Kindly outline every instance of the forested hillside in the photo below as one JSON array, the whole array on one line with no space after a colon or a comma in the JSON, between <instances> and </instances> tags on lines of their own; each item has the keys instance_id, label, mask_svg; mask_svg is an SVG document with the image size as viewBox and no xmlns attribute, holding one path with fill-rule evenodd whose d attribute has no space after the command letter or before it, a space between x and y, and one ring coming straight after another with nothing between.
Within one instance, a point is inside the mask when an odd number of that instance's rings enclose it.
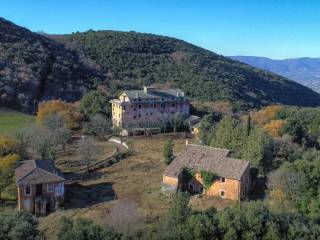
<instances>
[{"instance_id":1,"label":"forested hillside","mask_svg":"<svg viewBox=\"0 0 320 240\"><path fill-rule=\"evenodd\" d=\"M177 39L149 34L144 34L132 32L98 31L89 31L84 33L77 33L65 36L70 40L78 45L78 49L97 62L113 81L117 87L128 87L139 86L144 83L167 83L181 87L191 97L200 100L212 101L226 99L234 102L239 101L252 106L256 106L274 103L281 103L291 105L305 105L312 106L319 105L320 101L319 95L292 81L266 71L260 70L230 59Z\"/></svg>"},{"instance_id":2,"label":"forested hillside","mask_svg":"<svg viewBox=\"0 0 320 240\"><path fill-rule=\"evenodd\" d=\"M77 100L89 89L95 89L102 84L110 95L114 95L123 88L137 88L144 84L161 84L183 88L191 99L205 101L228 100L238 106L255 107L272 103L303 106L320 106L320 95L303 86L272 73L254 68L177 39L149 34L130 32L102 31L91 31L55 36L37 34L0 18L0 105L15 106L22 110L31 112L39 101L54 98L59 98L69 101Z\"/></svg>"},{"instance_id":3,"label":"forested hillside","mask_svg":"<svg viewBox=\"0 0 320 240\"><path fill-rule=\"evenodd\" d=\"M38 34L33 33L25 28L19 27L0 17L0 102L1 106L16 107L25 111L33 111L34 105L37 101L44 99L57 98L62 98L68 100L75 100L80 98L85 90L93 85L93 80L100 77L100 73L95 70L81 59L77 53L67 49L61 44Z\"/></svg>"}]
</instances>

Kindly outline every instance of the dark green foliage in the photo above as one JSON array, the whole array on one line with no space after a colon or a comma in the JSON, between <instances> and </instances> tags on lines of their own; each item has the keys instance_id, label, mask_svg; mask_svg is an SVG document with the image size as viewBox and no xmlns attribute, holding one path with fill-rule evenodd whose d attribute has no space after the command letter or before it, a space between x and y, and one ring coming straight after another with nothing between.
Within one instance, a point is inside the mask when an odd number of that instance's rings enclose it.
<instances>
[{"instance_id":1,"label":"dark green foliage","mask_svg":"<svg viewBox=\"0 0 320 240\"><path fill-rule=\"evenodd\" d=\"M121 234L117 234L109 230L103 228L97 225L91 221L90 220L82 219L72 220L67 218L63 218L60 220L59 227L58 239L61 240L75 240L73 239L82 240L112 240L123 239L121 238Z\"/></svg>"},{"instance_id":2,"label":"dark green foliage","mask_svg":"<svg viewBox=\"0 0 320 240\"><path fill-rule=\"evenodd\" d=\"M320 104L320 96L306 88L284 78L262 70L257 69L206 50L177 39L149 34L145 34L133 32L97 31L90 31L83 33L76 33L65 36L68 40L77 45L77 50L97 62L107 74L110 79L110 87L112 92L125 88L136 88L147 83L169 83L179 87L186 91L188 96L192 98L205 101L228 100L239 103L238 105L257 106L263 105L273 102L277 102L292 105L310 105L314 106ZM284 95L283 92L289 93Z\"/></svg>"},{"instance_id":3,"label":"dark green foliage","mask_svg":"<svg viewBox=\"0 0 320 240\"><path fill-rule=\"evenodd\" d=\"M233 151L233 156L236 157L248 160L255 167L259 168L262 173L264 173L272 169L273 164L274 150L274 146L272 138L267 135L264 130L258 127L251 128L251 126L249 131L247 123L244 123L237 119L230 116L225 116L221 121L213 127L206 138L210 140L209 144L214 147L224 148Z\"/></svg>"},{"instance_id":4,"label":"dark green foliage","mask_svg":"<svg viewBox=\"0 0 320 240\"><path fill-rule=\"evenodd\" d=\"M165 220L164 229L161 228L159 232L153 235L153 239L219 239L224 240L243 239L247 240L256 239L286 239L290 240L297 239L318 239L320 236L320 229L318 224L316 224L311 220L298 215L290 214L285 214L279 215L271 212L267 206L261 202L252 202L242 204L241 209L237 206L230 207L217 213L216 209L210 209L204 212L192 212L189 207L185 196L178 194Z\"/></svg>"},{"instance_id":5,"label":"dark green foliage","mask_svg":"<svg viewBox=\"0 0 320 240\"><path fill-rule=\"evenodd\" d=\"M202 180L203 180L204 186L206 189L210 187L217 178L218 177L217 174L203 170L200 171L200 172Z\"/></svg>"},{"instance_id":6,"label":"dark green foliage","mask_svg":"<svg viewBox=\"0 0 320 240\"><path fill-rule=\"evenodd\" d=\"M10 211L6 211L4 212L0 212L0 240L29 240L42 239L40 234L37 229L37 222L36 218L32 215L24 212Z\"/></svg>"},{"instance_id":7,"label":"dark green foliage","mask_svg":"<svg viewBox=\"0 0 320 240\"><path fill-rule=\"evenodd\" d=\"M174 145L172 139L168 139L165 143L164 145L163 152L164 160L166 164L170 164L174 159L173 151L173 147Z\"/></svg>"},{"instance_id":8,"label":"dark green foliage","mask_svg":"<svg viewBox=\"0 0 320 240\"><path fill-rule=\"evenodd\" d=\"M80 102L80 111L85 114L86 117L89 118L99 114L105 115L106 117L110 117L111 115L110 102L109 104L107 96L103 93L99 91L89 91L89 92L85 94L82 98Z\"/></svg>"},{"instance_id":9,"label":"dark green foliage","mask_svg":"<svg viewBox=\"0 0 320 240\"><path fill-rule=\"evenodd\" d=\"M208 145L210 142L211 132L215 124L221 120L222 116L221 114L214 112L211 113L206 115L201 119L200 126L200 139L202 143Z\"/></svg>"},{"instance_id":10,"label":"dark green foliage","mask_svg":"<svg viewBox=\"0 0 320 240\"><path fill-rule=\"evenodd\" d=\"M293 141L301 145L308 147L314 147L319 148L320 132L319 128L320 124L320 108L303 108L287 107L283 107L278 114L279 118L286 120L286 123L283 128L282 131L283 134L289 134L292 138Z\"/></svg>"}]
</instances>

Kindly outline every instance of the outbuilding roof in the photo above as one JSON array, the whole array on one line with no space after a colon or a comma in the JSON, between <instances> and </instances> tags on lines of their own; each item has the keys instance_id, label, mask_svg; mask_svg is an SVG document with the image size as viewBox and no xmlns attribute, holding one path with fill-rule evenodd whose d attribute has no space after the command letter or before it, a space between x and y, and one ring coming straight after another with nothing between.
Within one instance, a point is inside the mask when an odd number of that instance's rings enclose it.
<instances>
[{"instance_id":1,"label":"outbuilding roof","mask_svg":"<svg viewBox=\"0 0 320 240\"><path fill-rule=\"evenodd\" d=\"M30 160L21 162L19 166L15 168L15 172L16 182L17 186L22 186L38 184L44 183L59 182L65 181L65 179L62 174L55 166L53 161L52 160L48 160L34 159L35 160Z\"/></svg>"},{"instance_id":2,"label":"outbuilding roof","mask_svg":"<svg viewBox=\"0 0 320 240\"><path fill-rule=\"evenodd\" d=\"M230 158L229 155L230 151L229 150L210 147L198 145L188 144L185 148L165 170L164 175L178 178L179 175L184 167L186 167L198 172L202 170L209 171L214 173L221 177L233 179L240 180L245 171L249 165L248 161L238 159Z\"/></svg>"}]
</instances>

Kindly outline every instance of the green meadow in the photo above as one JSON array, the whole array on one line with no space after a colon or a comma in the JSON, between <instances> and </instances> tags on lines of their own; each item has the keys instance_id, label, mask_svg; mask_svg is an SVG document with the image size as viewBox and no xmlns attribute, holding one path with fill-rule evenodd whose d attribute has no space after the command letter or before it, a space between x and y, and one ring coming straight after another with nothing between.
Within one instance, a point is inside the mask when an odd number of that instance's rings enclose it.
<instances>
[{"instance_id":1,"label":"green meadow","mask_svg":"<svg viewBox=\"0 0 320 240\"><path fill-rule=\"evenodd\" d=\"M33 124L35 120L34 116L33 116L13 110L9 109L0 108L0 135L13 135L16 131L20 129L25 128Z\"/></svg>"}]
</instances>

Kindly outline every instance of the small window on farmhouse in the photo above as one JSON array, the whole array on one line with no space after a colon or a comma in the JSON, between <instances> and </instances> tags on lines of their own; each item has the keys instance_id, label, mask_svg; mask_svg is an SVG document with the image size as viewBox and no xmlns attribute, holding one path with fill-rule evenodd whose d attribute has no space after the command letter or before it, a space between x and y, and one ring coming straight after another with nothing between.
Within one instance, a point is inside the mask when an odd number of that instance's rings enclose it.
<instances>
[{"instance_id":1,"label":"small window on farmhouse","mask_svg":"<svg viewBox=\"0 0 320 240\"><path fill-rule=\"evenodd\" d=\"M220 180L222 183L225 183L225 177L221 177Z\"/></svg>"},{"instance_id":2,"label":"small window on farmhouse","mask_svg":"<svg viewBox=\"0 0 320 240\"><path fill-rule=\"evenodd\" d=\"M31 195L31 187L29 186L27 186L24 188L25 192L26 197L27 196Z\"/></svg>"},{"instance_id":3,"label":"small window on farmhouse","mask_svg":"<svg viewBox=\"0 0 320 240\"><path fill-rule=\"evenodd\" d=\"M225 197L225 193L222 189L220 192L220 197L223 198Z\"/></svg>"},{"instance_id":4,"label":"small window on farmhouse","mask_svg":"<svg viewBox=\"0 0 320 240\"><path fill-rule=\"evenodd\" d=\"M52 183L48 183L47 186L47 191L50 192L54 192L54 184Z\"/></svg>"}]
</instances>

